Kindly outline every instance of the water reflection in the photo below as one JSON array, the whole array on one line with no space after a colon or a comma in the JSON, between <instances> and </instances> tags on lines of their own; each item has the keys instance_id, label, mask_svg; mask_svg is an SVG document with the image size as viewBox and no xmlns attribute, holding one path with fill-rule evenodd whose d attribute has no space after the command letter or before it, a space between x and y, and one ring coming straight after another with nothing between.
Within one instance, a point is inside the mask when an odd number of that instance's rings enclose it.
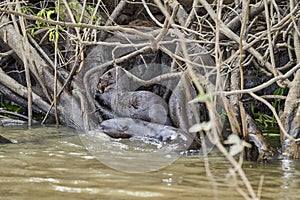
<instances>
[{"instance_id":1,"label":"water reflection","mask_svg":"<svg viewBox=\"0 0 300 200\"><path fill-rule=\"evenodd\" d=\"M281 168L283 173L281 179L281 187L283 190L281 193L281 197L282 199L286 199L286 193L288 193L290 189L296 188L300 188L300 184L299 177L300 179L299 170L299 163L291 160L290 160L285 159L281 160ZM298 168L295 167L298 165Z\"/></svg>"},{"instance_id":2,"label":"water reflection","mask_svg":"<svg viewBox=\"0 0 300 200\"><path fill-rule=\"evenodd\" d=\"M184 156L169 166L150 173L130 174L114 170L104 165L92 156L85 148L75 131L65 128L58 129L49 127L45 128L21 129L6 129L0 128L0 134L17 141L17 144L1 145L0 150L1 163L0 168L0 199L10 200L21 199L46 200L55 199L59 200L72 199L145 199L220 199L224 200L243 199L235 190L227 185L226 178L230 165L223 157L209 156L209 167L213 175L213 182L207 177L203 159L196 156ZM256 192L261 175L265 177L262 190L262 199L296 199L300 196L299 188L300 184L299 169L300 161L278 160L272 160L268 164L262 164L251 162L245 162L243 167ZM107 158L114 161L114 154Z\"/></svg>"},{"instance_id":3,"label":"water reflection","mask_svg":"<svg viewBox=\"0 0 300 200\"><path fill-rule=\"evenodd\" d=\"M87 134L80 134L80 138L83 143L88 150L93 155L101 162L111 168L122 171L127 172L136 173L140 173L154 171L158 170L167 166L171 164L181 156L180 152L175 152L173 144L162 144L162 142L152 141L142 138L138 140L124 139L116 139L108 137L106 134L99 132L94 132L94 131Z\"/></svg>"}]
</instances>

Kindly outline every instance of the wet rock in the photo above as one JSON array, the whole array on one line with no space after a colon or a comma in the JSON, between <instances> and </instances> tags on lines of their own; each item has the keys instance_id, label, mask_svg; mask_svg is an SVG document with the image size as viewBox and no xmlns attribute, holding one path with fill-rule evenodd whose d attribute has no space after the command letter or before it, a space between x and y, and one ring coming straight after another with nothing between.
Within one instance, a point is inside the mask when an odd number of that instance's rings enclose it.
<instances>
[{"instance_id":1,"label":"wet rock","mask_svg":"<svg viewBox=\"0 0 300 200\"><path fill-rule=\"evenodd\" d=\"M249 142L253 144L252 148L248 151L248 159L255 161L253 160L255 160L259 162L266 160L270 157L271 157L275 154L275 150L265 138L262 134L262 133L260 129L250 115L247 114L246 117L247 127L247 131L249 139Z\"/></svg>"},{"instance_id":2,"label":"wet rock","mask_svg":"<svg viewBox=\"0 0 300 200\"><path fill-rule=\"evenodd\" d=\"M0 135L0 144L3 144L12 143L10 140Z\"/></svg>"},{"instance_id":3,"label":"wet rock","mask_svg":"<svg viewBox=\"0 0 300 200\"><path fill-rule=\"evenodd\" d=\"M197 104L190 104L189 102L197 96L196 91L188 81L184 75L179 82L177 86L173 92L170 98L169 103L170 116L175 127L181 128L182 129L186 131L194 124L197 122L197 116L199 122L199 105Z\"/></svg>"},{"instance_id":4,"label":"wet rock","mask_svg":"<svg viewBox=\"0 0 300 200\"><path fill-rule=\"evenodd\" d=\"M292 140L288 137L281 131L282 149L284 153L285 154L291 157L299 159L300 157L300 145L299 141L300 135L300 100L299 102L300 94L300 87L299 89L300 81L300 70L298 69L295 74L293 80L290 84L289 92L285 101L285 104L283 112L281 115L281 121L283 124L286 131L291 137L295 139L296 140Z\"/></svg>"}]
</instances>

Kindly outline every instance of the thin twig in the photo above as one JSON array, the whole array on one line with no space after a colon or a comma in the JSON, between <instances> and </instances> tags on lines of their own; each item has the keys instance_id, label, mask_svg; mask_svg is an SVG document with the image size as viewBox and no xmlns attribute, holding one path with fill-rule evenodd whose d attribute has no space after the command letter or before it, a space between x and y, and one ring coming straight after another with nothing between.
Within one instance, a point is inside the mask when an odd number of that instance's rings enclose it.
<instances>
[{"instance_id":1,"label":"thin twig","mask_svg":"<svg viewBox=\"0 0 300 200\"><path fill-rule=\"evenodd\" d=\"M90 106L91 104L91 110L89 111L94 111L95 109L93 97L91 93L88 81L92 75L98 71L102 71L100 70L103 69L111 65L120 63L138 55L146 52L151 50L151 46L147 46L142 48L127 55L121 57L114 60L109 61L104 63L89 70L84 74L83 82L86 92L87 99L89 103Z\"/></svg>"},{"instance_id":2,"label":"thin twig","mask_svg":"<svg viewBox=\"0 0 300 200\"><path fill-rule=\"evenodd\" d=\"M251 96L265 104L272 112L276 120L281 131L284 135L285 136L291 140L292 141L296 140L292 136L288 134L284 127L284 126L281 121L277 113L275 108L267 101L261 97L257 95L252 92L249 92L249 93Z\"/></svg>"},{"instance_id":3,"label":"thin twig","mask_svg":"<svg viewBox=\"0 0 300 200\"><path fill-rule=\"evenodd\" d=\"M12 91L13 91L20 96L24 98L27 98L28 94L28 92L27 88L20 84L9 76L0 68L0 76L1 84L5 85L8 88ZM49 107L50 105L39 96L33 92L32 93L32 100L34 104L38 106L41 110L46 111ZM50 112L53 113L53 110Z\"/></svg>"},{"instance_id":4,"label":"thin twig","mask_svg":"<svg viewBox=\"0 0 300 200\"><path fill-rule=\"evenodd\" d=\"M0 60L2 56L3 57L4 57L12 55L14 52L13 50L10 50L4 53L1 53L0 51Z\"/></svg>"},{"instance_id":5,"label":"thin twig","mask_svg":"<svg viewBox=\"0 0 300 200\"><path fill-rule=\"evenodd\" d=\"M30 74L29 67L29 63L30 61L32 65L32 59L30 56L30 51L29 42L27 36L24 19L21 15L20 18L20 22L21 30L23 34L23 44L21 45L22 49L22 58L25 71L26 82L28 93L27 99L28 103L27 111L28 113L28 126L30 127L32 124L32 90ZM20 4L18 0L16 0L16 7L19 12L21 12ZM27 55L30 57L27 58L26 54Z\"/></svg>"},{"instance_id":6,"label":"thin twig","mask_svg":"<svg viewBox=\"0 0 300 200\"><path fill-rule=\"evenodd\" d=\"M278 73L277 74L275 63L274 52L273 48L273 44L271 34L271 33L270 16L268 8L268 0L264 0L265 10L266 21L267 27L268 44L269 49L270 53L269 55L270 55L271 60L272 72L275 77L276 77Z\"/></svg>"},{"instance_id":7,"label":"thin twig","mask_svg":"<svg viewBox=\"0 0 300 200\"><path fill-rule=\"evenodd\" d=\"M53 25L58 25L63 27L82 28L88 28L97 30L102 31L118 31L128 33L132 33L130 34L141 36L139 37L147 39L151 41L154 40L153 36L149 34L144 33L136 29L132 28L124 27L116 25L117 26L101 26L83 23L77 23L69 22L57 21L45 19L42 18L29 15L23 13L10 10L0 9L0 11L8 14L12 14L16 16L22 16L27 19L37 21L44 22Z\"/></svg>"},{"instance_id":8,"label":"thin twig","mask_svg":"<svg viewBox=\"0 0 300 200\"><path fill-rule=\"evenodd\" d=\"M158 21L152 13L149 8L146 2L144 1L146 0L142 0L143 5L146 10L147 13L150 17L159 27L163 27L163 24Z\"/></svg>"},{"instance_id":9,"label":"thin twig","mask_svg":"<svg viewBox=\"0 0 300 200\"><path fill-rule=\"evenodd\" d=\"M124 0L121 0L115 8L111 15L109 17L105 24L105 26L109 26L112 25L112 24L120 15L127 4L128 3ZM105 37L106 39L108 33L107 31L103 31L100 36L99 39L101 41L105 40Z\"/></svg>"},{"instance_id":10,"label":"thin twig","mask_svg":"<svg viewBox=\"0 0 300 200\"><path fill-rule=\"evenodd\" d=\"M55 33L54 36L54 55L54 79L53 92L53 96L54 114L57 127L59 124L58 112L57 105L57 82L58 82L57 78L58 60L58 36L57 38ZM58 25L56 25L55 28L55 32L58 33ZM58 11L56 12L60 13L60 5L58 2ZM57 15L57 22L59 19L59 15ZM69 16L72 18L73 18L73 16ZM68 11L68 8L67 9Z\"/></svg>"},{"instance_id":11,"label":"thin twig","mask_svg":"<svg viewBox=\"0 0 300 200\"><path fill-rule=\"evenodd\" d=\"M214 95L222 94L223 95L228 96L226 95L239 94L237 93L243 94L252 92L256 92L261 90L269 86L279 80L287 79L288 78L293 75L293 73L299 69L300 69L300 63L299 63L291 69L286 73L283 75L278 76L273 78L266 82L262 84L252 88L242 90L228 91L223 91L215 92Z\"/></svg>"}]
</instances>

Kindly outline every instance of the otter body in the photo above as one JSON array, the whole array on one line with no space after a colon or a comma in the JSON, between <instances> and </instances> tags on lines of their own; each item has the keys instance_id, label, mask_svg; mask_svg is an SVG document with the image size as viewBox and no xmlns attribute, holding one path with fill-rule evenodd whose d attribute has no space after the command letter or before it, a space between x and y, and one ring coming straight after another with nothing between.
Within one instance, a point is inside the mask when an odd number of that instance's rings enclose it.
<instances>
[{"instance_id":1,"label":"otter body","mask_svg":"<svg viewBox=\"0 0 300 200\"><path fill-rule=\"evenodd\" d=\"M133 91L138 88L132 88L135 84L127 77L123 69L119 69L117 73L115 69L112 69L107 72L101 76L98 86L98 91L96 95L98 101L103 105L110 109L112 114L111 116L118 117L129 117L135 119L139 119L151 122L172 125L168 116L168 105L163 98L157 95L152 92L146 91ZM117 78L118 81L116 81L116 76Z\"/></svg>"},{"instance_id":2,"label":"otter body","mask_svg":"<svg viewBox=\"0 0 300 200\"><path fill-rule=\"evenodd\" d=\"M112 103L112 108L115 112L117 117L129 117L135 119L139 119L144 120L150 122L162 124L168 124L171 122L168 118L168 106L166 102L162 98L155 94L151 92L145 91L136 91L134 92L124 92L115 96L115 98Z\"/></svg>"},{"instance_id":3,"label":"otter body","mask_svg":"<svg viewBox=\"0 0 300 200\"><path fill-rule=\"evenodd\" d=\"M181 129L176 128L169 126L148 122L141 120L129 118L116 118L112 119L103 121L100 125L99 130L113 138L152 138L158 141L169 144L180 144L175 146L181 149L176 150L184 151L188 149L193 141L195 136L193 134L186 132Z\"/></svg>"},{"instance_id":4,"label":"otter body","mask_svg":"<svg viewBox=\"0 0 300 200\"><path fill-rule=\"evenodd\" d=\"M114 68L109 70L100 77L97 89L96 98L99 103L106 108L106 115L108 119L102 122L100 126L100 130L111 137L116 138L140 138L142 141L144 137L155 139L165 143L177 144L178 148L182 151L189 149L197 149L199 143L195 142L193 134L188 133L188 128L197 121L194 116L198 114L199 105L194 106L188 103L191 100L196 97L196 91L184 76L179 80L172 82L172 94L167 101L153 92L143 90L135 91L139 85L127 75L125 70L121 68L118 69ZM139 78L144 74L140 71ZM145 79L150 79L152 77L142 77ZM133 71L136 75L139 73ZM191 148L190 144L194 142ZM108 114L107 110L111 111Z\"/></svg>"}]
</instances>

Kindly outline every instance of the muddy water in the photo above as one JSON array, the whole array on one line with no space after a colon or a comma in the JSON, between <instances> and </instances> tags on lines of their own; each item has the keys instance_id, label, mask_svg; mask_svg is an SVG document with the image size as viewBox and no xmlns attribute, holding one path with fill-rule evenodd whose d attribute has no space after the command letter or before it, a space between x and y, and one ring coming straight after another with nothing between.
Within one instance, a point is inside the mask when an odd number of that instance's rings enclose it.
<instances>
[{"instance_id":1,"label":"muddy water","mask_svg":"<svg viewBox=\"0 0 300 200\"><path fill-rule=\"evenodd\" d=\"M213 155L209 156L209 167L213 176L209 180L206 173L203 158L196 156L186 156L182 157L170 165L157 171L145 173L127 173L109 168L97 160L85 147L75 131L65 128L33 128L29 130L25 128L0 128L0 134L14 140L16 144L0 145L0 199L10 200L27 199L37 200L44 199L54 199L58 200L75 199L176 199L243 199L233 187L233 181L227 178L229 163L222 157ZM262 199L297 199L300 195L300 161L293 161L275 159L266 164L261 164L250 162L244 163L244 169L255 190L257 190L262 174L264 178L262 190ZM110 159L114 159L114 155L110 155Z\"/></svg>"}]
</instances>

